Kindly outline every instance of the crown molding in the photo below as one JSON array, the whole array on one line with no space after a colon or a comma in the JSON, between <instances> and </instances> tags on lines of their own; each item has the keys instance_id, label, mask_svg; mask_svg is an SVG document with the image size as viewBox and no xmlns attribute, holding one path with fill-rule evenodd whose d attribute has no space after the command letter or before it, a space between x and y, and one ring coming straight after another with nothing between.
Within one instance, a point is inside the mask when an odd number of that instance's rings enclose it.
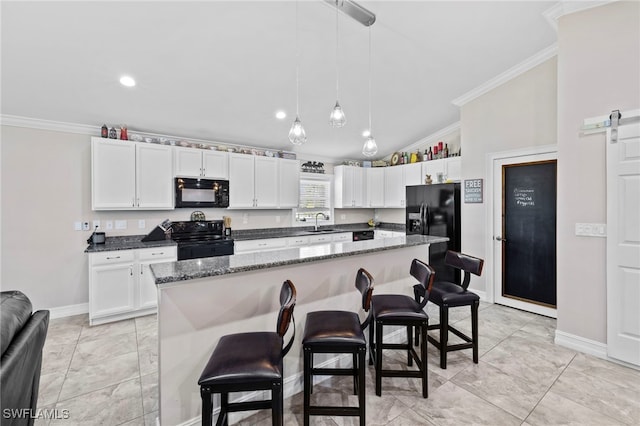
<instances>
[{"instance_id":1,"label":"crown molding","mask_svg":"<svg viewBox=\"0 0 640 426\"><path fill-rule=\"evenodd\" d=\"M606 0L584 1L572 1L562 0L543 12L543 15L551 27L557 32L558 28L558 19L563 16L600 6L617 1L619 0Z\"/></svg>"},{"instance_id":2,"label":"crown molding","mask_svg":"<svg viewBox=\"0 0 640 426\"><path fill-rule=\"evenodd\" d=\"M26 117L2 114L0 117L0 124L8 126L30 128L43 130L64 132L69 133L99 136L101 127L74 123L63 122Z\"/></svg>"},{"instance_id":3,"label":"crown molding","mask_svg":"<svg viewBox=\"0 0 640 426\"><path fill-rule=\"evenodd\" d=\"M557 43L555 43L544 49L520 63L511 68L452 101L453 104L460 107L482 95L496 88L539 65L551 58L557 55L558 49Z\"/></svg>"},{"instance_id":4,"label":"crown molding","mask_svg":"<svg viewBox=\"0 0 640 426\"><path fill-rule=\"evenodd\" d=\"M420 148L426 145L430 145L434 142L441 140L445 136L455 131L460 130L460 122L458 121L440 130L417 141L406 147L399 150L399 151L403 151L412 152L416 149Z\"/></svg>"}]
</instances>

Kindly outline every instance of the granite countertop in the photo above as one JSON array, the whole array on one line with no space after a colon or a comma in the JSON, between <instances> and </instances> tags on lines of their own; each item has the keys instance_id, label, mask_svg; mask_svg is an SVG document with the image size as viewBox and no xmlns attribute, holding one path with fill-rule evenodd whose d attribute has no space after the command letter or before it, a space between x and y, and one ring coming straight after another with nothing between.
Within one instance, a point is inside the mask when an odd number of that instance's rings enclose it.
<instances>
[{"instance_id":1,"label":"granite countertop","mask_svg":"<svg viewBox=\"0 0 640 426\"><path fill-rule=\"evenodd\" d=\"M281 266L298 264L361 254L448 241L447 237L439 237L419 235L410 235L383 239L352 242L332 243L269 251L233 255L155 264L151 265L151 270L155 277L156 284L160 287L166 283L184 282L195 279Z\"/></svg>"},{"instance_id":2,"label":"granite countertop","mask_svg":"<svg viewBox=\"0 0 640 426\"><path fill-rule=\"evenodd\" d=\"M140 241L146 236L144 235L134 235L132 236L125 236L107 237L104 244L91 244L85 249L85 253L90 253L110 251L151 248L155 247L172 246L177 246L176 242L172 240L166 240L147 242Z\"/></svg>"},{"instance_id":3,"label":"granite countertop","mask_svg":"<svg viewBox=\"0 0 640 426\"><path fill-rule=\"evenodd\" d=\"M371 227L366 224L351 224L337 225L319 226L320 232L313 232L314 226L299 227L258 229L242 230L234 230L232 236L235 241L252 240L257 239L278 238L307 235L326 234L346 232L352 232L372 230L385 230L399 232L405 232L405 224L383 223L375 227Z\"/></svg>"}]
</instances>

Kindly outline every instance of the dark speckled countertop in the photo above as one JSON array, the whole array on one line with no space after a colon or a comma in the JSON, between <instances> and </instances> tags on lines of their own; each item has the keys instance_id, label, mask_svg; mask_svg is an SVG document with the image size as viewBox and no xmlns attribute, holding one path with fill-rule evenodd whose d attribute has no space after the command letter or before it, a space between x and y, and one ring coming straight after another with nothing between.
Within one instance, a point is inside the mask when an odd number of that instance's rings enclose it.
<instances>
[{"instance_id":1,"label":"dark speckled countertop","mask_svg":"<svg viewBox=\"0 0 640 426\"><path fill-rule=\"evenodd\" d=\"M382 239L353 242L331 243L269 251L240 254L233 255L155 264L151 265L151 269L156 279L156 284L162 288L162 284L185 282L189 280L288 265L304 263L381 251L448 241L448 238L419 235L410 235Z\"/></svg>"},{"instance_id":2,"label":"dark speckled countertop","mask_svg":"<svg viewBox=\"0 0 640 426\"><path fill-rule=\"evenodd\" d=\"M176 246L177 244L171 240L166 240L150 242L142 242L141 240L146 235L133 235L131 236L125 236L107 237L104 244L91 244L85 249L85 253L138 249L167 246ZM238 230L233 231L232 238L237 241L270 238L276 238L306 235L312 235L313 226L299 227ZM366 224L351 224L327 226L322 226L318 228L325 233L331 233L350 232L368 230L387 230L399 232L405 232L405 224L383 223L374 228L370 227Z\"/></svg>"}]
</instances>

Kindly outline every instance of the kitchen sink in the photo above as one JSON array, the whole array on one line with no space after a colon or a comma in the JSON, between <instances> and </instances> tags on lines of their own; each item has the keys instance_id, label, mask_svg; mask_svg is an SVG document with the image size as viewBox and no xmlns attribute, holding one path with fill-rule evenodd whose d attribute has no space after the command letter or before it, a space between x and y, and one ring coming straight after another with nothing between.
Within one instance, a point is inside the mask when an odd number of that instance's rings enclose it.
<instances>
[{"instance_id":1,"label":"kitchen sink","mask_svg":"<svg viewBox=\"0 0 640 426\"><path fill-rule=\"evenodd\" d=\"M326 228L324 229L301 231L300 234L315 234L330 233L334 233L339 231L336 229L328 229Z\"/></svg>"}]
</instances>

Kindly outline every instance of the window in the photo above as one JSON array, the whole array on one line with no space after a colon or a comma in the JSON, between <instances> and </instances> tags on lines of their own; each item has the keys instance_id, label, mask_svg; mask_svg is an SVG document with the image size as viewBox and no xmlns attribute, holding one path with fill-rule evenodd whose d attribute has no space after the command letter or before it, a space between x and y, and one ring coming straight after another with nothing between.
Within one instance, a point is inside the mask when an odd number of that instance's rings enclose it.
<instances>
[{"instance_id":1,"label":"window","mask_svg":"<svg viewBox=\"0 0 640 426\"><path fill-rule=\"evenodd\" d=\"M318 224L333 224L333 212L331 188L331 181L327 176L308 178L302 177L300 181L300 188L299 205L295 212L295 221L296 225L315 225L316 221L316 215L322 213L324 217L318 215Z\"/></svg>"}]
</instances>

